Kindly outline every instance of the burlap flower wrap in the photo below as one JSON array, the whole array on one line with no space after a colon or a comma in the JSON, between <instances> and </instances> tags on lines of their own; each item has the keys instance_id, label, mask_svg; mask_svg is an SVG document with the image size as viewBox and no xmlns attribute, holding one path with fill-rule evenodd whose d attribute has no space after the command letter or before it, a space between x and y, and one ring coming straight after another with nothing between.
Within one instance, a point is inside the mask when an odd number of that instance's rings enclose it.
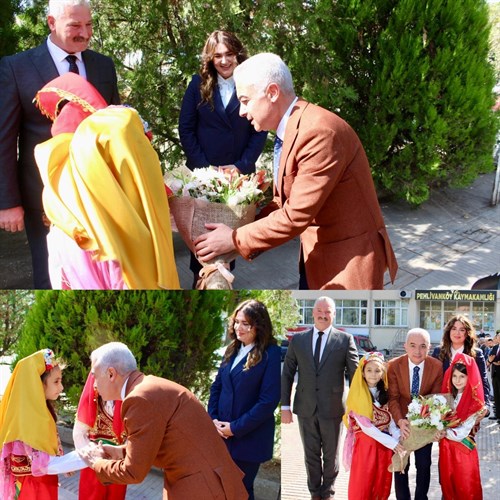
<instances>
[{"instance_id":1,"label":"burlap flower wrap","mask_svg":"<svg viewBox=\"0 0 500 500\"><path fill-rule=\"evenodd\" d=\"M409 436L401 441L401 444L407 453L402 456L397 453L393 455L391 464L388 468L389 472L404 472L409 460L409 453L417 450L435 441L436 433L445 429L453 427L459 423L455 417L455 412L451 409L452 405L452 396L449 394L433 394L426 396L421 396L413 400L409 407L409 412L406 417L410 420L410 432ZM420 412L411 411L414 407Z\"/></svg>"},{"instance_id":2,"label":"burlap flower wrap","mask_svg":"<svg viewBox=\"0 0 500 500\"><path fill-rule=\"evenodd\" d=\"M204 224L215 222L224 224L234 229L255 221L256 204L231 206L219 203L208 202L201 199L189 197L169 197L170 210L178 230L183 240L192 252L195 253L193 242L198 236L207 232ZM228 263L239 254L233 253L220 256L208 262L199 262L203 265L197 287L199 289L232 289L233 276L223 264Z\"/></svg>"}]
</instances>

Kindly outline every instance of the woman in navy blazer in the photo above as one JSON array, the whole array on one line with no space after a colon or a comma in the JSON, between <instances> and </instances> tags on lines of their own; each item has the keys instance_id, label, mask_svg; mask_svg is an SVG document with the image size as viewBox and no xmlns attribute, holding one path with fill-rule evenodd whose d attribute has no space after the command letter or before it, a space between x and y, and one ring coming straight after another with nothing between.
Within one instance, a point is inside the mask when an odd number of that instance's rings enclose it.
<instances>
[{"instance_id":1,"label":"woman in navy blazer","mask_svg":"<svg viewBox=\"0 0 500 500\"><path fill-rule=\"evenodd\" d=\"M244 174L255 173L255 163L263 150L268 132L257 132L247 119L239 115L239 104L232 75L235 67L247 58L247 53L241 42L234 34L224 31L215 31L208 37L201 56L202 62L199 75L194 75L183 97L178 127L181 144L186 156L186 164L191 169L213 166L236 170ZM195 280L193 284L195 286L201 266L192 253L190 267L193 272Z\"/></svg>"},{"instance_id":2,"label":"woman in navy blazer","mask_svg":"<svg viewBox=\"0 0 500 500\"><path fill-rule=\"evenodd\" d=\"M485 402L489 404L490 387L488 381L485 361L483 353L481 349L477 347L477 339L474 327L468 318L462 315L453 315L445 326L440 346L436 347L431 355L443 362L443 373L449 368L451 361L457 351L464 353L474 358L479 370L483 384Z\"/></svg>"},{"instance_id":3,"label":"woman in navy blazer","mask_svg":"<svg viewBox=\"0 0 500 500\"><path fill-rule=\"evenodd\" d=\"M231 341L227 349L215 380L211 387L208 407L208 411L220 436L225 439L229 451L234 461L245 474L244 483L249 495L249 500L254 500L253 486L260 464L272 458L273 452L275 422L274 413L280 398L280 350L272 332L272 326L268 311L264 304L255 300L247 300L239 305L231 316L228 330Z\"/></svg>"}]
</instances>

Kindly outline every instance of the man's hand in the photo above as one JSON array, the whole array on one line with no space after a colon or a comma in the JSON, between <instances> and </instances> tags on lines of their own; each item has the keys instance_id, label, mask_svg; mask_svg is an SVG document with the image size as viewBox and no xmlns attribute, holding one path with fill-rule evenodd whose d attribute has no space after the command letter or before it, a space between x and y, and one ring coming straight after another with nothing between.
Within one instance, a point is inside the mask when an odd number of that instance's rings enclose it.
<instances>
[{"instance_id":1,"label":"man's hand","mask_svg":"<svg viewBox=\"0 0 500 500\"><path fill-rule=\"evenodd\" d=\"M24 210L22 206L18 206L16 207L0 210L0 229L10 232L16 232L24 230Z\"/></svg>"},{"instance_id":2,"label":"man's hand","mask_svg":"<svg viewBox=\"0 0 500 500\"><path fill-rule=\"evenodd\" d=\"M232 237L233 230L224 224L218 223L212 224L204 224L206 228L211 231L200 236L194 241L197 256L204 262L206 262L220 255L229 253L235 250L235 248Z\"/></svg>"},{"instance_id":3,"label":"man's hand","mask_svg":"<svg viewBox=\"0 0 500 500\"><path fill-rule=\"evenodd\" d=\"M122 445L116 446L104 444L102 448L105 453L105 454L104 458L114 460L122 460L125 456L125 451L126 445Z\"/></svg>"},{"instance_id":4,"label":"man's hand","mask_svg":"<svg viewBox=\"0 0 500 500\"><path fill-rule=\"evenodd\" d=\"M401 433L401 437L402 439L406 439L410 434L410 422L406 419L400 419L397 423L397 424L400 429Z\"/></svg>"},{"instance_id":5,"label":"man's hand","mask_svg":"<svg viewBox=\"0 0 500 500\"><path fill-rule=\"evenodd\" d=\"M284 424L288 424L293 423L293 418L292 411L288 409L289 410L281 410L281 423Z\"/></svg>"}]
</instances>

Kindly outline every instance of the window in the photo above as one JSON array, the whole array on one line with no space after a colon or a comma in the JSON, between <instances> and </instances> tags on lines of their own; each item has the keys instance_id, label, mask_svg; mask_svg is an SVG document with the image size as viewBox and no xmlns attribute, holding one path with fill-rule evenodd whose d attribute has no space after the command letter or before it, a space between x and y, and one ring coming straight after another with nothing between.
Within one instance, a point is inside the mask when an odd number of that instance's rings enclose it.
<instances>
[{"instance_id":1,"label":"window","mask_svg":"<svg viewBox=\"0 0 500 500\"><path fill-rule=\"evenodd\" d=\"M302 299L298 299L297 302L299 309L299 313L301 317L301 323L306 325L310 325L314 323L312 312L314 306L315 300Z\"/></svg>"},{"instance_id":2,"label":"window","mask_svg":"<svg viewBox=\"0 0 500 500\"><path fill-rule=\"evenodd\" d=\"M338 326L368 326L367 315L368 308L367 304L367 300L336 300L336 318L334 323Z\"/></svg>"},{"instance_id":3,"label":"window","mask_svg":"<svg viewBox=\"0 0 500 500\"><path fill-rule=\"evenodd\" d=\"M374 326L391 326L404 327L408 326L408 302L399 300L374 300L374 320L373 322Z\"/></svg>"}]
</instances>

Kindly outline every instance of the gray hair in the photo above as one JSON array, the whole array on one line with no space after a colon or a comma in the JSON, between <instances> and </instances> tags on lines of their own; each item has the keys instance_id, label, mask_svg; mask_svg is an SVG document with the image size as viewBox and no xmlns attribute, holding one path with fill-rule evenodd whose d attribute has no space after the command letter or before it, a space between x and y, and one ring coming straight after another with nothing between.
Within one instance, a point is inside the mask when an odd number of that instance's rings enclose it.
<instances>
[{"instance_id":1,"label":"gray hair","mask_svg":"<svg viewBox=\"0 0 500 500\"><path fill-rule=\"evenodd\" d=\"M97 366L105 370L108 368L112 367L121 375L126 375L137 369L137 363L135 357L127 346L120 342L111 342L101 346L93 351L90 356L94 368Z\"/></svg>"},{"instance_id":2,"label":"gray hair","mask_svg":"<svg viewBox=\"0 0 500 500\"><path fill-rule=\"evenodd\" d=\"M236 82L240 78L250 83L258 89L264 91L270 83L276 83L285 94L295 94L292 77L288 67L278 55L271 53L261 53L251 57L236 67L233 74Z\"/></svg>"},{"instance_id":3,"label":"gray hair","mask_svg":"<svg viewBox=\"0 0 500 500\"><path fill-rule=\"evenodd\" d=\"M412 335L419 335L423 336L427 344L430 345L430 335L428 331L422 328L413 328L408 331L406 338L406 342L408 342L409 337Z\"/></svg>"},{"instance_id":4,"label":"gray hair","mask_svg":"<svg viewBox=\"0 0 500 500\"><path fill-rule=\"evenodd\" d=\"M48 9L48 15L52 16L56 18L60 17L63 13L66 7L79 6L84 6L90 8L90 0L49 0Z\"/></svg>"},{"instance_id":5,"label":"gray hair","mask_svg":"<svg viewBox=\"0 0 500 500\"><path fill-rule=\"evenodd\" d=\"M334 312L336 307L334 299L328 296L321 296L316 299L313 307L316 307L317 304L321 302L325 302L329 304L332 308Z\"/></svg>"}]
</instances>

